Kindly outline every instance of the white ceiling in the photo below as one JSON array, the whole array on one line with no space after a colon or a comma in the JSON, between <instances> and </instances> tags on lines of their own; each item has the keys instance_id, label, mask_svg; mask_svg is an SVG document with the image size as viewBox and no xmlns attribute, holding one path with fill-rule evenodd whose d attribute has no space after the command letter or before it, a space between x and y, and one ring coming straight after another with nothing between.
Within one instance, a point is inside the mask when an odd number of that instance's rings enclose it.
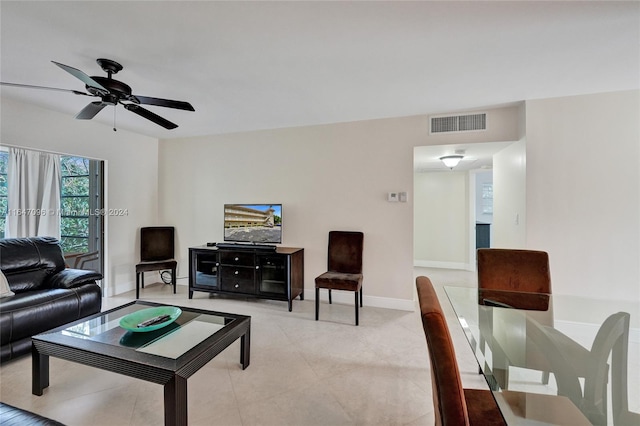
<instances>
[{"instance_id":1,"label":"white ceiling","mask_svg":"<svg viewBox=\"0 0 640 426\"><path fill-rule=\"evenodd\" d=\"M150 110L180 125L176 130L166 130L118 106L117 126L158 138L168 138L466 110L530 99L640 88L640 2L523 2L462 2L456 1L434 2L333 2L83 1L9 2L0 2L0 77L1 81L83 90L83 83L50 62L54 60L79 69L90 75L104 75L94 60L101 57L116 60L126 68L114 77L132 86L134 94L192 102L196 113L150 106ZM61 92L1 87L1 96L31 102L73 116L93 99ZM114 112L109 106L93 119L112 126Z\"/></svg>"},{"instance_id":2,"label":"white ceiling","mask_svg":"<svg viewBox=\"0 0 640 426\"><path fill-rule=\"evenodd\" d=\"M414 172L449 172L450 170L440 159L440 157L458 153L464 156L460 163L452 169L458 172L479 169L485 169L490 170L493 165L493 155L509 146L512 142L492 142L488 143L479 143L425 146L419 146L414 148Z\"/></svg>"}]
</instances>

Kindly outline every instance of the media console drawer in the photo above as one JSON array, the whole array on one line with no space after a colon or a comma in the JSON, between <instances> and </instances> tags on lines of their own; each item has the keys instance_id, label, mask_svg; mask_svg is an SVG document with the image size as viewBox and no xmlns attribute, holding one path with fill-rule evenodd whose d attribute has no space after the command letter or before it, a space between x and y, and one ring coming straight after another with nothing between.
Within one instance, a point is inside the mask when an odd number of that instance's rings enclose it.
<instances>
[{"instance_id":1,"label":"media console drawer","mask_svg":"<svg viewBox=\"0 0 640 426\"><path fill-rule=\"evenodd\" d=\"M189 248L189 299L193 298L193 291L226 294L231 295L235 294L260 298L287 301L289 310L292 311L292 300L299 296L300 300L304 300L304 249L300 248L279 247L275 250L253 249L221 248L207 245Z\"/></svg>"},{"instance_id":2,"label":"media console drawer","mask_svg":"<svg viewBox=\"0 0 640 426\"><path fill-rule=\"evenodd\" d=\"M224 251L220 250L220 263L230 265L254 266L255 262L255 256L254 252L250 252L244 251L241 252L237 251Z\"/></svg>"},{"instance_id":3,"label":"media console drawer","mask_svg":"<svg viewBox=\"0 0 640 426\"><path fill-rule=\"evenodd\" d=\"M248 293L252 294L255 293L255 275L253 267L238 267L222 265L220 275L221 289L225 291Z\"/></svg>"}]
</instances>

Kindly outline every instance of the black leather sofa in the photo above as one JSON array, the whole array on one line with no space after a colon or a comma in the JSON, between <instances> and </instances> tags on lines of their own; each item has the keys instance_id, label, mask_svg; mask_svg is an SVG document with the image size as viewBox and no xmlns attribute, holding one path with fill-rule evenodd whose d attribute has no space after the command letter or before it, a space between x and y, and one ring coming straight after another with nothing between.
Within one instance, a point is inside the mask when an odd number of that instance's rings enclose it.
<instances>
[{"instance_id":1,"label":"black leather sofa","mask_svg":"<svg viewBox=\"0 0 640 426\"><path fill-rule=\"evenodd\" d=\"M65 426L61 423L20 408L11 405L0 402L0 418L2 426Z\"/></svg>"},{"instance_id":2,"label":"black leather sofa","mask_svg":"<svg viewBox=\"0 0 640 426\"><path fill-rule=\"evenodd\" d=\"M5 276L14 295L0 298L0 361L3 362L31 352L31 336L101 311L102 297L101 290L96 281L103 277L99 272L66 268L62 250L57 239L50 237L34 237L32 238L12 238L0 239L0 268Z\"/></svg>"}]
</instances>

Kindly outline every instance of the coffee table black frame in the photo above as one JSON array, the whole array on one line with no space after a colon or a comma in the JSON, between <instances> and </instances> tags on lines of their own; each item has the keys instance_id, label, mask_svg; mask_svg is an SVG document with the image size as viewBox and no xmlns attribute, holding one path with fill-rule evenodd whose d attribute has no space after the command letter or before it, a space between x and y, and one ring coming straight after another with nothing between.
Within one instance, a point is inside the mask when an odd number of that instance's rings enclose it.
<instances>
[{"instance_id":1,"label":"coffee table black frame","mask_svg":"<svg viewBox=\"0 0 640 426\"><path fill-rule=\"evenodd\" d=\"M49 357L52 356L163 385L164 389L164 411L165 425L187 425L187 379L236 340L241 338L240 361L243 370L249 366L250 358L250 316L246 316L184 307L179 307L185 312L220 316L230 321L224 327L175 359L139 352L134 349L65 335L59 332L74 325L109 314L134 304L143 305L150 307L163 306L162 304L136 300L136 301L84 318L33 337L32 356L32 394L42 396L44 388L49 387Z\"/></svg>"}]
</instances>

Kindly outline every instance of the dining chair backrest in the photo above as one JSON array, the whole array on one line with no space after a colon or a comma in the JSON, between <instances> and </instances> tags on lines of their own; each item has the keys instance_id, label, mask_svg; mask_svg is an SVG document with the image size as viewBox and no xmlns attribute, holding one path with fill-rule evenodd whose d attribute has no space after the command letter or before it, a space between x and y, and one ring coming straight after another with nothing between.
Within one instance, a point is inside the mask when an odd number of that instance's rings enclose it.
<instances>
[{"instance_id":1,"label":"dining chair backrest","mask_svg":"<svg viewBox=\"0 0 640 426\"><path fill-rule=\"evenodd\" d=\"M436 425L469 425L468 411L461 379L453 344L443 312L434 288L429 278L422 276L417 278L416 285L423 327L426 338L430 361L433 392L433 397Z\"/></svg>"},{"instance_id":2,"label":"dining chair backrest","mask_svg":"<svg viewBox=\"0 0 640 426\"><path fill-rule=\"evenodd\" d=\"M593 415L588 415L594 424L607 424L607 386L610 369L611 373L611 380L612 408L614 423L621 413L628 410L627 374L628 347L630 314L626 312L619 312L609 316L601 326L594 340L591 350L591 365L586 374L584 384L584 398L591 408ZM610 358L611 365L607 364Z\"/></svg>"},{"instance_id":3,"label":"dining chair backrest","mask_svg":"<svg viewBox=\"0 0 640 426\"><path fill-rule=\"evenodd\" d=\"M146 262L161 261L169 259L174 259L175 255L175 228L171 226L161 226L157 227L142 227L140 231L140 258L141 262Z\"/></svg>"},{"instance_id":4,"label":"dining chair backrest","mask_svg":"<svg viewBox=\"0 0 640 426\"><path fill-rule=\"evenodd\" d=\"M477 265L478 287L484 289L503 290L551 294L551 282L548 253L543 251L517 249L482 248L477 250Z\"/></svg>"},{"instance_id":5,"label":"dining chair backrest","mask_svg":"<svg viewBox=\"0 0 640 426\"><path fill-rule=\"evenodd\" d=\"M328 243L328 256L327 271L352 274L361 274L363 262L363 233L358 231L330 231Z\"/></svg>"},{"instance_id":6,"label":"dining chair backrest","mask_svg":"<svg viewBox=\"0 0 640 426\"><path fill-rule=\"evenodd\" d=\"M575 357L565 344L558 331L550 327L545 326L527 317L527 338L543 352L551 365L551 370L554 374L558 389L558 394L568 397L594 425L607 425L607 408L609 367L609 358L611 354L611 396L614 424L619 424L615 420L628 411L627 376L627 360L629 325L630 315L624 311L609 316L600 327L590 350L585 357ZM584 385L581 384L579 370L584 370Z\"/></svg>"}]
</instances>

